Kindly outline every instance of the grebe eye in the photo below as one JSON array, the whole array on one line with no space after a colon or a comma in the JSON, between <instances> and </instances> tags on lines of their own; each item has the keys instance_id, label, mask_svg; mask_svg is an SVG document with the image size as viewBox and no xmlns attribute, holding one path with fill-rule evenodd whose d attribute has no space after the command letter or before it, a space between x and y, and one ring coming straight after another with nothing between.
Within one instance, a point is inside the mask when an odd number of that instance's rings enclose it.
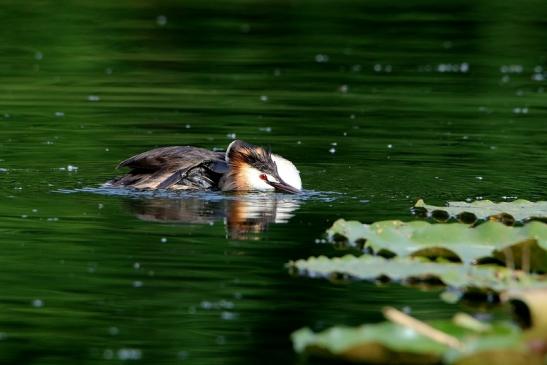
<instances>
[{"instance_id":1,"label":"grebe eye","mask_svg":"<svg viewBox=\"0 0 547 365\"><path fill-rule=\"evenodd\" d=\"M261 174L260 173L259 178L265 181L269 180L267 179L267 175L265 174Z\"/></svg>"}]
</instances>

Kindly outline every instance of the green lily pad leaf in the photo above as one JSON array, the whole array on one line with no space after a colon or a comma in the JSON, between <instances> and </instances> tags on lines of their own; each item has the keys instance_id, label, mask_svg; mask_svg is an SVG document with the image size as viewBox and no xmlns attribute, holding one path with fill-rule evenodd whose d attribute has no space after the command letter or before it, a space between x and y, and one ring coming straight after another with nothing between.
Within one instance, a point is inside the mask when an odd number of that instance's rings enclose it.
<instances>
[{"instance_id":1,"label":"green lily pad leaf","mask_svg":"<svg viewBox=\"0 0 547 365\"><path fill-rule=\"evenodd\" d=\"M448 202L448 206L442 207L427 204L421 199L414 205L414 211L444 221L451 217L456 218L465 223L473 223L478 220L490 219L497 220L511 224L515 221L523 221L532 219L543 220L547 220L547 201L529 202L531 201L521 199L510 202L505 202L495 203L489 200L482 200L471 202L456 201L454 202Z\"/></svg>"},{"instance_id":2,"label":"green lily pad leaf","mask_svg":"<svg viewBox=\"0 0 547 365\"><path fill-rule=\"evenodd\" d=\"M358 257L351 255L347 255L342 257L330 258L323 256L289 262L287 267L303 275L314 277L332 277L342 275L357 279L373 281L382 278L387 278L396 282L413 284L420 283L426 283L443 284L449 287L470 293L483 293L502 292L512 289L537 288L547 288L547 281L544 276L534 275L497 266L472 266L446 262L433 262L429 260L405 257L398 257L391 259L386 259L382 257L365 255Z\"/></svg>"},{"instance_id":3,"label":"green lily pad leaf","mask_svg":"<svg viewBox=\"0 0 547 365\"><path fill-rule=\"evenodd\" d=\"M431 258L442 257L453 261L458 259L465 263L473 263L480 259L491 258L506 262L507 258L502 255L493 253L503 251L510 247L524 243L528 245L533 242L537 243L528 247L531 255L547 251L547 224L540 222L531 222L521 227L508 227L498 222L490 221L473 228L461 223L434 224L424 221L401 222L396 220L390 221L381 221L368 225L353 221L347 221L340 219L335 222L331 228L326 231L331 241L346 239L348 243L361 245L364 241L364 248L378 254L387 253L391 256L423 256ZM547 260L543 259L547 256L542 256L538 259L530 260L530 270L547 271ZM524 253L523 249L517 252Z\"/></svg>"},{"instance_id":4,"label":"green lily pad leaf","mask_svg":"<svg viewBox=\"0 0 547 365\"><path fill-rule=\"evenodd\" d=\"M462 327L448 320L427 323L433 328L454 337L461 342L462 347L457 349L436 341L417 332L412 328L389 322L365 325L353 328L349 327L334 327L320 333L314 333L309 328L300 329L291 335L295 352L324 357L328 357L355 362L382 364L397 364L401 363L428 364L436 363L455 364L474 364L481 359L485 363L493 363L485 360L497 358L501 360L495 364L520 364L529 365L542 364L543 355L529 351L527 342L520 329L508 322L498 322L490 324L485 331L479 333Z\"/></svg>"},{"instance_id":5,"label":"green lily pad leaf","mask_svg":"<svg viewBox=\"0 0 547 365\"><path fill-rule=\"evenodd\" d=\"M355 362L361 362L379 364L396 364L400 363L411 364L437 364L448 349L446 345L440 344L405 327L389 322L377 324L365 325L356 328L344 327L335 327L317 334L306 327L295 332L291 336L296 353L306 353L323 357L332 357Z\"/></svg>"}]
</instances>

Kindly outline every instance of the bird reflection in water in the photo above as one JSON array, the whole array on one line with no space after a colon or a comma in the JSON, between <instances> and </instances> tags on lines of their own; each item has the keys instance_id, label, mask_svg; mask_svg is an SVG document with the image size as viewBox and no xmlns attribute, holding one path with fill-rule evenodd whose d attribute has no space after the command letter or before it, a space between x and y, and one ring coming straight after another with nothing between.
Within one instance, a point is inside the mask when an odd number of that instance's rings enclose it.
<instances>
[{"instance_id":1,"label":"bird reflection in water","mask_svg":"<svg viewBox=\"0 0 547 365\"><path fill-rule=\"evenodd\" d=\"M266 231L271 223L287 223L295 211L300 205L300 201L294 196L274 194L246 194L244 195L234 195L221 199L207 199L201 196L196 197L186 196L181 199L153 198L129 201L131 209L140 220L151 221L190 224L213 224L218 221L224 220L228 239L259 240L261 232Z\"/></svg>"}]
</instances>

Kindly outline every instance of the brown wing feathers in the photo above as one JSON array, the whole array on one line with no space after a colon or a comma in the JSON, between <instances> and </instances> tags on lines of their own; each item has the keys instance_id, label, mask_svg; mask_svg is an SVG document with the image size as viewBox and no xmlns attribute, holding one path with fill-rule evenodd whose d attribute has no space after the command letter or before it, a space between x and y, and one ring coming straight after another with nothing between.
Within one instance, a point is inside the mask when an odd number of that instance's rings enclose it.
<instances>
[{"instance_id":1,"label":"brown wing feathers","mask_svg":"<svg viewBox=\"0 0 547 365\"><path fill-rule=\"evenodd\" d=\"M132 169L129 173L109 182L115 186L131 186L144 189L150 188L155 189L165 189L170 187L180 181L189 170L204 163L209 163L212 161L219 163L224 162L224 154L219 152L215 152L200 148L188 146L174 146L155 149L141 153L121 162L116 168L127 167Z\"/></svg>"}]
</instances>

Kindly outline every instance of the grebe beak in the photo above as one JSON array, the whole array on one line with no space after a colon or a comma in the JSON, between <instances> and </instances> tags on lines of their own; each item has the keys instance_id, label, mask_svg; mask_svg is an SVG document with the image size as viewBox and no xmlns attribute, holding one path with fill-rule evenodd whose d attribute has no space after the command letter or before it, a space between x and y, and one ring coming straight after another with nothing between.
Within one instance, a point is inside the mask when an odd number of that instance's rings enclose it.
<instances>
[{"instance_id":1,"label":"grebe beak","mask_svg":"<svg viewBox=\"0 0 547 365\"><path fill-rule=\"evenodd\" d=\"M278 191L279 191L292 194L297 194L301 192L301 191L286 183L282 180L280 178L280 182L265 181L273 187Z\"/></svg>"}]
</instances>

